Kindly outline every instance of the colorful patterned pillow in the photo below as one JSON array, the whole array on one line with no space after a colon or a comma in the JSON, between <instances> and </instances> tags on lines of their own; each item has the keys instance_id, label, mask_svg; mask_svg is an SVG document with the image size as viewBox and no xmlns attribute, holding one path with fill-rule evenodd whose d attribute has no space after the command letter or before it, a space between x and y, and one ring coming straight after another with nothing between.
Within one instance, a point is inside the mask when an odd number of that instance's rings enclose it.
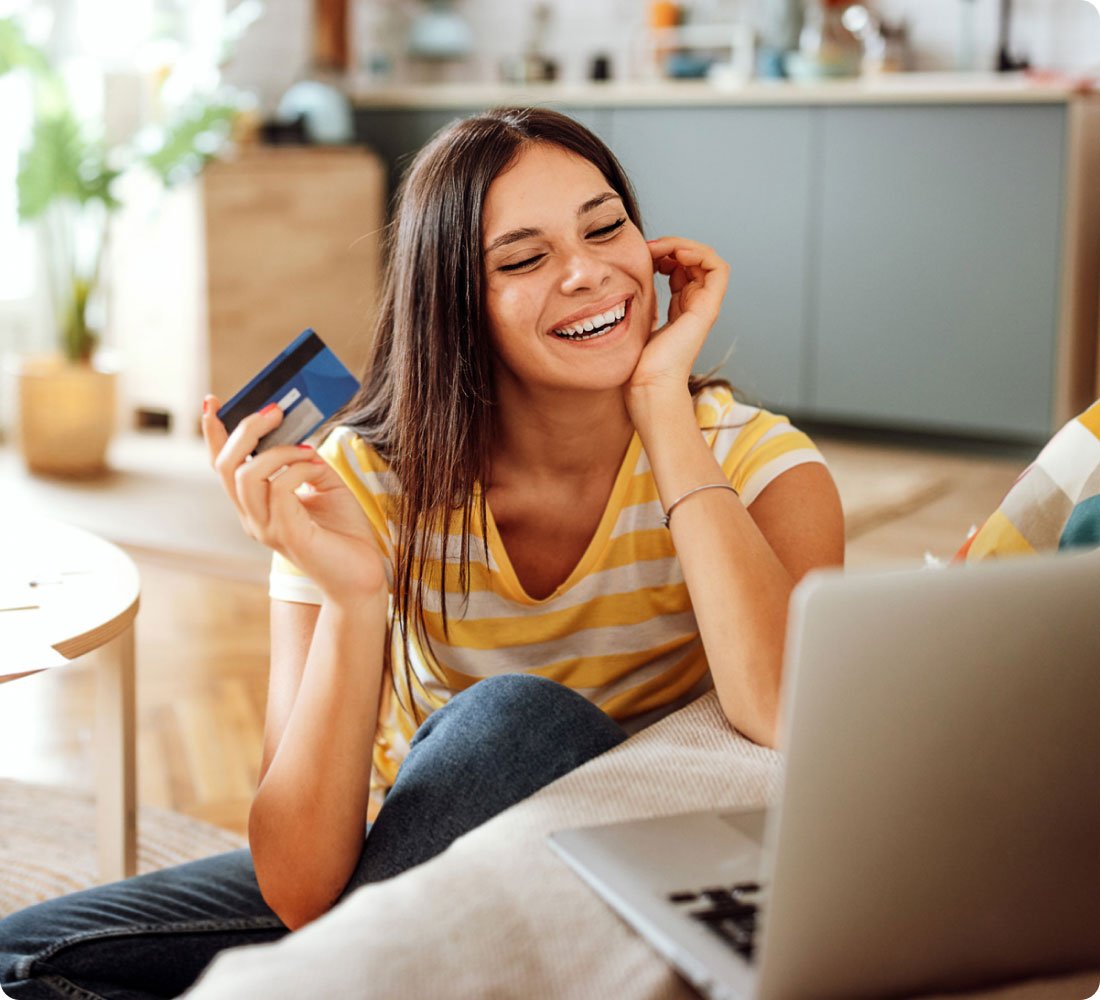
<instances>
[{"instance_id":1,"label":"colorful patterned pillow","mask_svg":"<svg viewBox=\"0 0 1100 1000\"><path fill-rule=\"evenodd\" d=\"M1039 551L1100 546L1100 403L1100 399L1087 410L1060 429L1016 481L998 508L983 525L970 536L956 555L953 561L973 561L985 558L1029 554Z\"/></svg>"}]
</instances>

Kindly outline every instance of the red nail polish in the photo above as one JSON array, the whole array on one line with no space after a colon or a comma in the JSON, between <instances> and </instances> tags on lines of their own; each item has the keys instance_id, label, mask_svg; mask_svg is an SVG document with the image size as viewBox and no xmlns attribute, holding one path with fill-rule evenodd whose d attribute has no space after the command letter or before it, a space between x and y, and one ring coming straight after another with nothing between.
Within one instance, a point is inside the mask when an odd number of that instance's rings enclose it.
<instances>
[{"instance_id":1,"label":"red nail polish","mask_svg":"<svg viewBox=\"0 0 1100 1000\"><path fill-rule=\"evenodd\" d=\"M203 414L207 414L209 410L209 400L204 398L202 405L202 410Z\"/></svg>"},{"instance_id":2,"label":"red nail polish","mask_svg":"<svg viewBox=\"0 0 1100 1000\"><path fill-rule=\"evenodd\" d=\"M302 449L313 450L313 446L309 444L299 444L296 446Z\"/></svg>"},{"instance_id":3,"label":"red nail polish","mask_svg":"<svg viewBox=\"0 0 1100 1000\"><path fill-rule=\"evenodd\" d=\"M263 415L267 414L274 410L278 409L278 403L270 403L259 412Z\"/></svg>"}]
</instances>

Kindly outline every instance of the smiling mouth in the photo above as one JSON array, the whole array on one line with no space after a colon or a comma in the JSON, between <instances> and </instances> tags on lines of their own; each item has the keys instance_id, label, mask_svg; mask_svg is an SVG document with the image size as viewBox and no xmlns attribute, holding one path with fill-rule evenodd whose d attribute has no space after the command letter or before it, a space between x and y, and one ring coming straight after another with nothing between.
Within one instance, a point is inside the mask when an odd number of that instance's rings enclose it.
<instances>
[{"instance_id":1,"label":"smiling mouth","mask_svg":"<svg viewBox=\"0 0 1100 1000\"><path fill-rule=\"evenodd\" d=\"M568 326L553 330L554 335L561 339L575 342L592 340L604 336L620 324L626 314L629 298L605 311Z\"/></svg>"}]
</instances>

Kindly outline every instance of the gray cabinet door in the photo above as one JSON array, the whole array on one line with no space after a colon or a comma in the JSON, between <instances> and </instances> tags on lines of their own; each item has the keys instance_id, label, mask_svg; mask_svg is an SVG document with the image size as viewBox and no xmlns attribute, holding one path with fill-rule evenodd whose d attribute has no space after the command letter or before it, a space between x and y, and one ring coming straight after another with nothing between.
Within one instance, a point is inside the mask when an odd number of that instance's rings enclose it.
<instances>
[{"instance_id":1,"label":"gray cabinet door","mask_svg":"<svg viewBox=\"0 0 1100 1000\"><path fill-rule=\"evenodd\" d=\"M815 414L838 420L1041 439L1050 432L1057 322L1065 116L1063 106L977 106L823 108L822 151L815 200L820 207L810 327L813 379L809 401Z\"/></svg>"},{"instance_id":2,"label":"gray cabinet door","mask_svg":"<svg viewBox=\"0 0 1100 1000\"><path fill-rule=\"evenodd\" d=\"M804 296L809 228L810 110L805 108L742 108L614 109L609 142L635 184L648 236L678 235L713 245L731 266L730 284L720 317L695 366L699 372L720 362L733 347L723 373L750 399L781 409L805 409L805 380L803 347L806 322Z\"/></svg>"}]
</instances>

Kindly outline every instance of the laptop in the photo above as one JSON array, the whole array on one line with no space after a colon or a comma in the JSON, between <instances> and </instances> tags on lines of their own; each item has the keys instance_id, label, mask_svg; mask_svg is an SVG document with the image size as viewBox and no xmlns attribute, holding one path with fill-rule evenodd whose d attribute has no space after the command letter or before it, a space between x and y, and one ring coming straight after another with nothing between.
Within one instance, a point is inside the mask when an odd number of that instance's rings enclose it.
<instances>
[{"instance_id":1,"label":"laptop","mask_svg":"<svg viewBox=\"0 0 1100 1000\"><path fill-rule=\"evenodd\" d=\"M714 998L877 998L969 989L1000 981L1100 968L1100 552L1050 554L941 570L821 571L807 575L791 596L779 741L785 762L782 798L771 810L696 813L553 833L549 843L623 918L705 995Z\"/></svg>"}]
</instances>

